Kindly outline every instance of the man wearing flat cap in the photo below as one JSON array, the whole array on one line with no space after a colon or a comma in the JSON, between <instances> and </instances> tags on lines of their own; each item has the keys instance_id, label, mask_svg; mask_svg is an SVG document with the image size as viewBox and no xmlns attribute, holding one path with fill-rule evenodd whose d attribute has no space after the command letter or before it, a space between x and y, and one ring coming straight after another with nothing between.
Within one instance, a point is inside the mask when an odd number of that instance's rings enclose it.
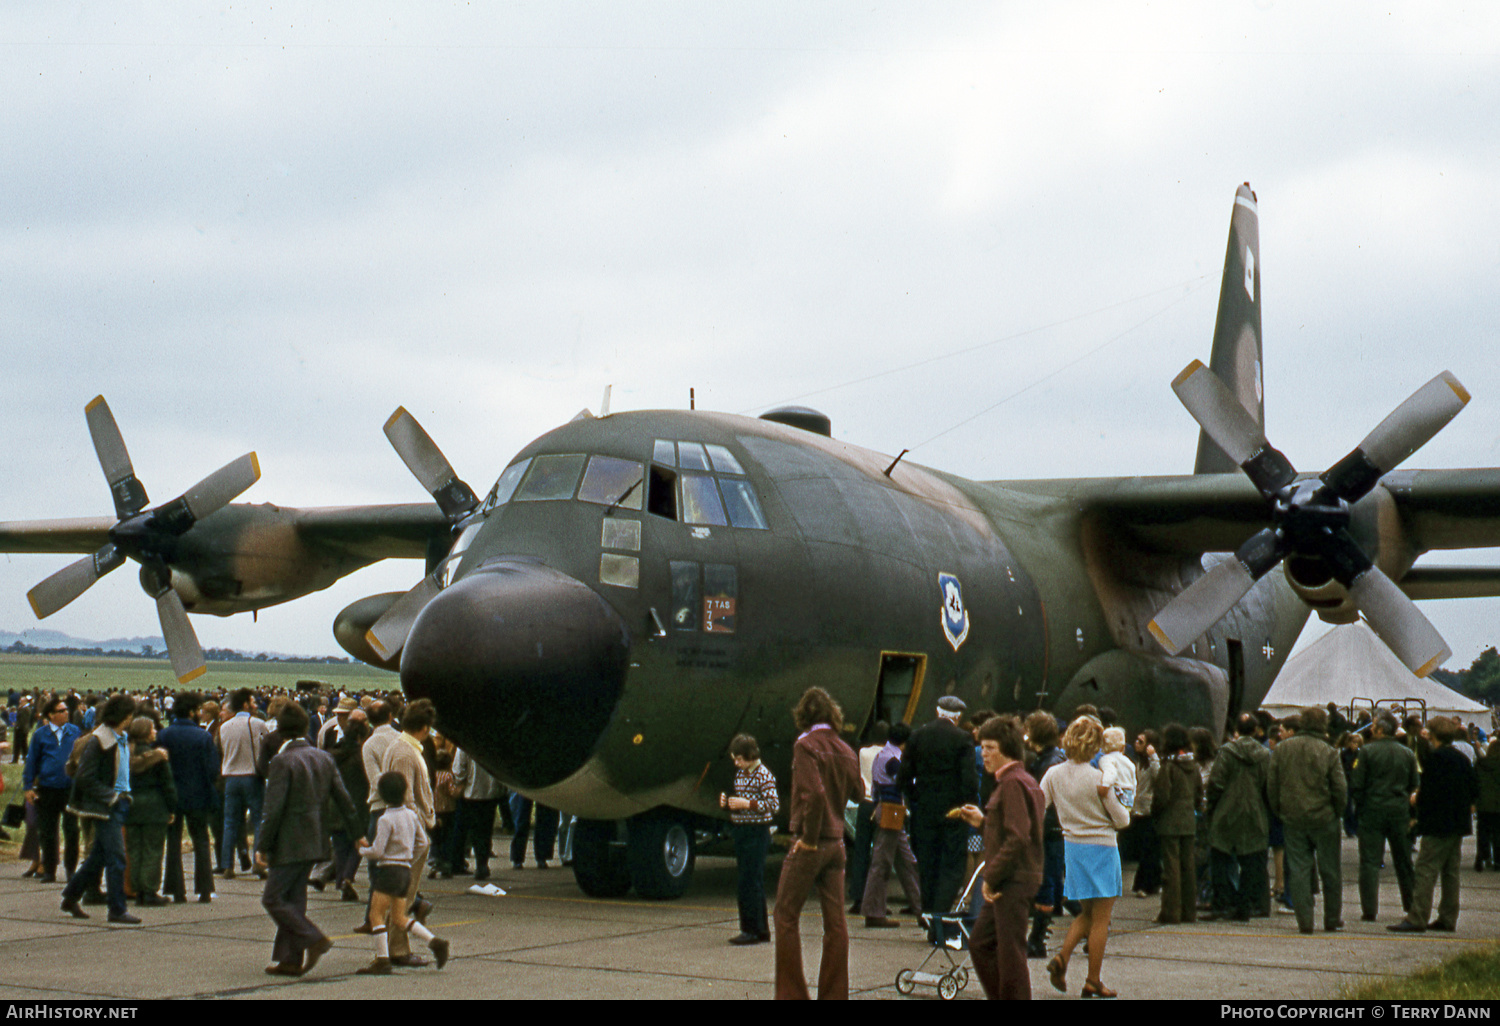
<instances>
[{"instance_id":1,"label":"man wearing flat cap","mask_svg":"<svg viewBox=\"0 0 1500 1026\"><path fill-rule=\"evenodd\" d=\"M936 719L913 732L905 750L901 772L901 785L910 806L909 835L918 866L924 912L950 912L962 884L967 854L968 825L961 819L948 817L949 811L978 800L978 777L973 736L958 724L967 708L962 699L949 695L938 699Z\"/></svg>"}]
</instances>

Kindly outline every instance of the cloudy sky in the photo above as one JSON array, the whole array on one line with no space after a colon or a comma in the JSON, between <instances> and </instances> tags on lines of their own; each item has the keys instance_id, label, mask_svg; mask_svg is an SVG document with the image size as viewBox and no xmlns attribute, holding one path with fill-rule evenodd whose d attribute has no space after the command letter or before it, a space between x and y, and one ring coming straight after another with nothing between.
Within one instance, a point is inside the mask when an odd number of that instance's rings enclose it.
<instances>
[{"instance_id":1,"label":"cloudy sky","mask_svg":"<svg viewBox=\"0 0 1500 1026\"><path fill-rule=\"evenodd\" d=\"M105 393L153 499L164 500L246 450L258 451L265 476L244 499L297 506L418 501L424 495L380 433L397 404L411 409L480 492L523 444L613 390L614 410L699 406L752 414L792 399L826 410L839 438L979 479L1189 472L1197 433L1168 383L1191 358L1207 358L1234 187L1249 180L1260 198L1268 431L1301 469L1331 464L1408 393L1447 367L1476 398L1410 465L1452 467L1500 464L1500 189L1500 6L1468 4L1110 3L694 3L0 4L0 519L104 515L112 506L85 429L84 403ZM204 645L338 654L329 626L340 607L366 594L409 587L420 565L388 561L292 605L230 619L194 618ZM45 624L84 637L158 633L153 605L122 570ZM1426 603L1462 666L1499 637L1500 602ZM67 559L0 555L0 629L35 627L24 592Z\"/></svg>"}]
</instances>

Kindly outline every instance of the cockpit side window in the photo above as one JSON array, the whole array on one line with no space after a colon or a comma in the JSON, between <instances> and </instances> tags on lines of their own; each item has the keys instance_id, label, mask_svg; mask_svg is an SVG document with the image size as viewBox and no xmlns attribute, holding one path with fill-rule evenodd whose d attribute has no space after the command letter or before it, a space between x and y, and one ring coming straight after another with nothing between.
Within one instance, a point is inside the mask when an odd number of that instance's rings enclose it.
<instances>
[{"instance_id":1,"label":"cockpit side window","mask_svg":"<svg viewBox=\"0 0 1500 1026\"><path fill-rule=\"evenodd\" d=\"M708 444L705 447L712 462L715 472L726 474L744 475L745 471L739 462L728 449L720 445Z\"/></svg>"},{"instance_id":2,"label":"cockpit side window","mask_svg":"<svg viewBox=\"0 0 1500 1026\"><path fill-rule=\"evenodd\" d=\"M713 478L708 475L683 472L680 476L682 521L689 524L724 526L728 524Z\"/></svg>"},{"instance_id":3,"label":"cockpit side window","mask_svg":"<svg viewBox=\"0 0 1500 1026\"><path fill-rule=\"evenodd\" d=\"M691 442L679 441L677 445L678 453L678 464L682 469L708 471L710 467L702 445Z\"/></svg>"},{"instance_id":4,"label":"cockpit side window","mask_svg":"<svg viewBox=\"0 0 1500 1026\"><path fill-rule=\"evenodd\" d=\"M721 478L719 482L730 523L737 528L767 529L766 521L754 491L749 482L742 478Z\"/></svg>"},{"instance_id":5,"label":"cockpit side window","mask_svg":"<svg viewBox=\"0 0 1500 1026\"><path fill-rule=\"evenodd\" d=\"M515 502L571 499L584 467L585 457L581 455L544 455L535 458L529 471L515 495Z\"/></svg>"},{"instance_id":6,"label":"cockpit side window","mask_svg":"<svg viewBox=\"0 0 1500 1026\"><path fill-rule=\"evenodd\" d=\"M509 502L531 461L528 457L505 469L490 492L484 505L485 512Z\"/></svg>"},{"instance_id":7,"label":"cockpit side window","mask_svg":"<svg viewBox=\"0 0 1500 1026\"><path fill-rule=\"evenodd\" d=\"M631 510L641 510L643 505L644 477L642 463L604 456L593 456L589 460L577 498L582 501Z\"/></svg>"}]
</instances>

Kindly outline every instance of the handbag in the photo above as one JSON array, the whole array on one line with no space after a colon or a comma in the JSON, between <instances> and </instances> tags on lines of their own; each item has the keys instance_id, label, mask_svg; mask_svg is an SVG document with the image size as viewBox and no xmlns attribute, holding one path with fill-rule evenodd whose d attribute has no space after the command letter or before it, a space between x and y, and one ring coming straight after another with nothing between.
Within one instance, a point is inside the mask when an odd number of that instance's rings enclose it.
<instances>
[{"instance_id":1,"label":"handbag","mask_svg":"<svg viewBox=\"0 0 1500 1026\"><path fill-rule=\"evenodd\" d=\"M895 802L881 802L877 804L876 817L880 829L895 830L903 829L907 813L907 808L903 803Z\"/></svg>"}]
</instances>

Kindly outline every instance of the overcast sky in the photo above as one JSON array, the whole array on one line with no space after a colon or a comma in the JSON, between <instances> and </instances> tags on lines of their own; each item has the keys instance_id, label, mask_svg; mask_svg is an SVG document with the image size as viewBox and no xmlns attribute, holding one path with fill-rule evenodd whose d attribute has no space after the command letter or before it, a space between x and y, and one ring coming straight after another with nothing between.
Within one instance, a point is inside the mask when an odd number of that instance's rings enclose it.
<instances>
[{"instance_id":1,"label":"overcast sky","mask_svg":"<svg viewBox=\"0 0 1500 1026\"><path fill-rule=\"evenodd\" d=\"M246 450L258 451L264 475L244 500L300 506L419 501L425 496L380 433L391 410L404 403L481 493L520 447L613 389L613 410L685 407L692 387L702 407L754 414L793 398L828 412L838 438L978 479L1190 472L1198 431L1168 388L1173 375L1208 352L1234 188L1248 180L1260 198L1268 433L1301 470L1328 466L1437 370L1452 369L1476 398L1411 467L1500 465L1500 187L1500 5L1220 3L690 3L0 4L0 446L0 519L107 515L112 505L87 434L83 405L105 393L152 499L161 502ZM420 564L387 561L314 596L249 617L193 619L204 645L337 654L330 622L353 599L414 584ZM44 624L83 637L158 633L153 604L124 569ZM1423 604L1464 665L1499 636L1500 601ZM0 555L0 629L37 627L24 593L68 559Z\"/></svg>"}]
</instances>

